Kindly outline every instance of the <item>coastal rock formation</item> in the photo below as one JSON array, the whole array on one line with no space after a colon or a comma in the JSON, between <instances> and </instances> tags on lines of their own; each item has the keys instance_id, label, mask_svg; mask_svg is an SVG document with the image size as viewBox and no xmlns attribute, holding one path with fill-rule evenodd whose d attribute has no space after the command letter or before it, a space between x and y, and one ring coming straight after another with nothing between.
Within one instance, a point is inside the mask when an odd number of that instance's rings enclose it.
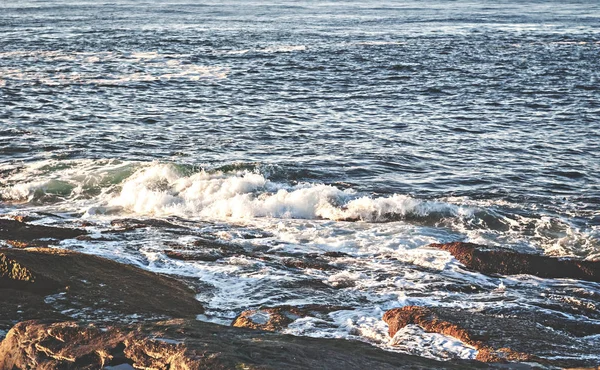
<instances>
[{"instance_id":1,"label":"coastal rock formation","mask_svg":"<svg viewBox=\"0 0 600 370\"><path fill-rule=\"evenodd\" d=\"M308 306L297 307L289 306L265 307L255 310L247 310L238 315L232 324L235 327L240 327L270 331L278 331L285 328L296 319L309 316L321 317L330 312L342 310L353 310L349 307L324 305L306 305Z\"/></svg>"},{"instance_id":2,"label":"coastal rock formation","mask_svg":"<svg viewBox=\"0 0 600 370\"><path fill-rule=\"evenodd\" d=\"M0 248L0 330L7 330L17 321L34 319L65 318L64 312L82 319L112 321L121 318L127 320L137 317L192 317L203 312L202 306L194 297L195 292L179 281L169 277L156 274L128 265L121 264L104 258L64 250L48 248L34 248L22 249Z\"/></svg>"},{"instance_id":3,"label":"coastal rock formation","mask_svg":"<svg viewBox=\"0 0 600 370\"><path fill-rule=\"evenodd\" d=\"M384 351L364 343L344 340L299 337L228 327L199 321L178 319L160 322L121 326L102 327L71 322L49 323L30 321L17 324L0 345L0 370L29 369L98 369L104 366L119 366L129 369L310 369L324 368L331 369L444 369L485 368L475 361L461 361L441 362L420 357Z\"/></svg>"},{"instance_id":4,"label":"coastal rock formation","mask_svg":"<svg viewBox=\"0 0 600 370\"><path fill-rule=\"evenodd\" d=\"M571 327L571 334L565 329L570 322L557 319L540 318L490 314L454 308L438 307L407 306L386 311L382 319L388 324L390 337L394 337L398 331L408 325L417 325L427 332L440 334L456 338L465 344L478 350L476 359L483 362L533 362L545 365L570 367L583 366L597 366L598 362L589 359L597 354L597 349L581 343L573 333L583 336L589 334L586 330L577 334L578 325Z\"/></svg>"},{"instance_id":5,"label":"coastal rock formation","mask_svg":"<svg viewBox=\"0 0 600 370\"><path fill-rule=\"evenodd\" d=\"M524 274L533 275L544 278L567 278L597 282L600 282L600 261L587 261L570 258L558 258L534 254L523 253L504 248L490 247L471 243L456 242L443 244L432 244L428 246L450 252L454 257L469 269L486 274L501 274L505 275Z\"/></svg>"},{"instance_id":6,"label":"coastal rock formation","mask_svg":"<svg viewBox=\"0 0 600 370\"><path fill-rule=\"evenodd\" d=\"M28 243L34 242L34 244L43 238L46 245L53 240L61 240L74 238L86 234L86 231L78 229L66 228L61 228L46 226L29 224L24 222L27 218L15 216L15 219L0 219L0 240L12 241L14 243L21 243L20 247L24 246Z\"/></svg>"},{"instance_id":7,"label":"coastal rock formation","mask_svg":"<svg viewBox=\"0 0 600 370\"><path fill-rule=\"evenodd\" d=\"M143 368L154 369L184 368L191 369L296 369L319 368L342 369L441 369L482 368L476 361L441 362L421 357L385 351L364 343L338 339L305 338L201 322L193 318L204 310L194 298L194 291L178 280L95 256L57 249L43 248L13 249L0 247L0 336L7 334L0 344L0 370L43 369L98 369L104 366L117 366L121 369ZM279 308L279 314L285 315L284 311L299 315L323 315L327 312L348 307L314 306Z\"/></svg>"}]
</instances>

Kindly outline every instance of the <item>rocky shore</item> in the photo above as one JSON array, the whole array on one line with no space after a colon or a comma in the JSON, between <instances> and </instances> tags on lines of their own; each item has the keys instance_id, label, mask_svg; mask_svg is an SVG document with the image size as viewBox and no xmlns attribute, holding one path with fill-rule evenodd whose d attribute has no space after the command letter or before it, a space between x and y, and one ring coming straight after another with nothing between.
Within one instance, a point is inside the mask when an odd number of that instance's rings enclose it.
<instances>
[{"instance_id":1,"label":"rocky shore","mask_svg":"<svg viewBox=\"0 0 600 370\"><path fill-rule=\"evenodd\" d=\"M170 276L165 276L96 256L49 247L62 239L87 237L85 230L33 225L22 219L0 219L0 265L0 339L0 369L166 369L300 369L317 368L340 369L415 369L569 367L592 367L598 365L598 349L580 344L578 337L600 334L600 325L583 324L572 318L530 313L476 312L444 307L404 306L387 311L382 319L388 324L390 339L410 324L428 332L453 337L478 351L476 360L454 360L442 362L417 356L381 350L369 344L341 339L320 339L285 335L278 332L298 318L307 316L318 317L333 311L353 308L321 305L264 307L242 311L229 327L195 320L205 310L195 298L202 288ZM598 263L524 254L465 243L429 245L450 252L466 268L487 274L530 274L542 277L565 277L598 282ZM235 248L214 245L218 253L235 253ZM123 228L144 227L144 223L127 220ZM324 263L315 255L315 261L301 261L305 264ZM189 258L190 251L176 251Z\"/></svg>"}]
</instances>

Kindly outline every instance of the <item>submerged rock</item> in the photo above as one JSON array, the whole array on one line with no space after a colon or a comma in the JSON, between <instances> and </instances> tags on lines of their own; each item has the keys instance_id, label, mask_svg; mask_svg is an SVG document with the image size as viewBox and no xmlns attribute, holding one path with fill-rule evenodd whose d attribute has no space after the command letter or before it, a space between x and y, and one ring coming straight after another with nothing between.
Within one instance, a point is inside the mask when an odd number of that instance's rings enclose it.
<instances>
[{"instance_id":1,"label":"submerged rock","mask_svg":"<svg viewBox=\"0 0 600 370\"><path fill-rule=\"evenodd\" d=\"M289 268L304 269L330 270L340 269L336 266L331 264L327 261L322 259L316 258L305 257L303 258L284 258L282 262L283 265Z\"/></svg>"},{"instance_id":2,"label":"submerged rock","mask_svg":"<svg viewBox=\"0 0 600 370\"><path fill-rule=\"evenodd\" d=\"M269 307L264 307L254 310L247 310L238 315L232 324L235 327L241 327L269 331L279 331L285 328L297 319L309 316L321 317L330 312L344 310L354 310L350 307L326 305L308 305L299 307L287 306Z\"/></svg>"},{"instance_id":3,"label":"submerged rock","mask_svg":"<svg viewBox=\"0 0 600 370\"><path fill-rule=\"evenodd\" d=\"M118 219L110 221L112 226L120 230L132 230L140 228L145 228L150 227L159 228L176 229L183 228L183 226L175 224L171 222L165 220L159 219L141 219L125 218L123 219Z\"/></svg>"},{"instance_id":4,"label":"submerged rock","mask_svg":"<svg viewBox=\"0 0 600 370\"><path fill-rule=\"evenodd\" d=\"M163 253L168 257L172 259L178 260L189 261L198 261L213 262L223 258L223 255L215 252L193 251L186 251L164 250Z\"/></svg>"},{"instance_id":5,"label":"submerged rock","mask_svg":"<svg viewBox=\"0 0 600 370\"><path fill-rule=\"evenodd\" d=\"M465 344L478 350L476 359L483 362L533 362L545 365L573 367L580 366L599 366L598 360L592 360L597 354L596 347L564 332L551 327L552 323L546 318L536 321L534 317L520 317L505 315L494 315L454 308L438 307L406 306L387 311L382 318L388 324L390 337L394 337L398 331L408 325L417 325L427 332L442 334L456 338ZM556 328L570 324L556 319Z\"/></svg>"},{"instance_id":6,"label":"submerged rock","mask_svg":"<svg viewBox=\"0 0 600 370\"><path fill-rule=\"evenodd\" d=\"M600 282L600 261L588 261L571 258L558 258L534 254L523 253L504 248L490 247L471 243L456 242L443 244L432 244L428 246L450 252L454 257L468 268L486 274L501 274L506 275L527 274L545 278L567 278L597 282Z\"/></svg>"},{"instance_id":7,"label":"submerged rock","mask_svg":"<svg viewBox=\"0 0 600 370\"><path fill-rule=\"evenodd\" d=\"M71 322L47 323L36 321L23 322L15 326L0 345L0 370L33 369L98 369L104 366L120 366L141 369L319 369L442 369L483 368L473 361L440 362L420 357L384 351L364 343L335 339L306 338L247 330L191 320L171 320L162 322L122 326L98 327Z\"/></svg>"}]
</instances>

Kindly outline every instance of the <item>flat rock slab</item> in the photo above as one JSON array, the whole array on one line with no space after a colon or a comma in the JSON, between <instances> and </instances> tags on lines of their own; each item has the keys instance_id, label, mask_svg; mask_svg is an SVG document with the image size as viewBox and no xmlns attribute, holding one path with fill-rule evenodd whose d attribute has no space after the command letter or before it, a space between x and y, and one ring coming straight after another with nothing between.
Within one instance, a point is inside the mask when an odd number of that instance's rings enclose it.
<instances>
[{"instance_id":1,"label":"flat rock slab","mask_svg":"<svg viewBox=\"0 0 600 370\"><path fill-rule=\"evenodd\" d=\"M203 307L195 298L196 292L178 280L96 256L52 248L36 248L22 249L0 248L0 321L38 319L64 316L59 312L67 312L72 316L83 319L108 320L131 317L192 317L203 312Z\"/></svg>"},{"instance_id":2,"label":"flat rock slab","mask_svg":"<svg viewBox=\"0 0 600 370\"><path fill-rule=\"evenodd\" d=\"M596 282L600 282L600 261L590 261L571 258L558 258L534 254L522 253L505 248L491 247L471 243L456 242L443 244L432 244L428 246L450 252L454 257L468 268L486 274L501 274L506 275L527 274L545 278L568 278Z\"/></svg>"},{"instance_id":3,"label":"flat rock slab","mask_svg":"<svg viewBox=\"0 0 600 370\"><path fill-rule=\"evenodd\" d=\"M78 237L87 233L85 230L69 228L62 228L38 225L34 225L14 220L4 219L0 219L0 240L12 240L22 242L30 242L42 239L64 240Z\"/></svg>"},{"instance_id":4,"label":"flat rock slab","mask_svg":"<svg viewBox=\"0 0 600 370\"><path fill-rule=\"evenodd\" d=\"M482 364L472 361L440 362L420 357L384 351L364 343L335 339L324 339L300 337L235 328L191 320L173 320L164 322L102 328L71 322L47 323L36 321L23 322L15 326L0 345L0 370L11 369L98 369L104 366L129 366L140 369L357 369L445 369L488 368Z\"/></svg>"},{"instance_id":5,"label":"flat rock slab","mask_svg":"<svg viewBox=\"0 0 600 370\"><path fill-rule=\"evenodd\" d=\"M567 323L556 321L556 328L551 327L552 322L547 319L537 320L533 317L526 317L488 314L453 308L439 307L407 306L386 311L382 319L389 325L389 334L392 338L398 331L408 325L417 325L427 332L442 334L456 338L479 351L476 359L485 362L533 362L549 366L567 367L594 366L600 365L600 353L595 345L590 341L586 341L562 330Z\"/></svg>"}]
</instances>

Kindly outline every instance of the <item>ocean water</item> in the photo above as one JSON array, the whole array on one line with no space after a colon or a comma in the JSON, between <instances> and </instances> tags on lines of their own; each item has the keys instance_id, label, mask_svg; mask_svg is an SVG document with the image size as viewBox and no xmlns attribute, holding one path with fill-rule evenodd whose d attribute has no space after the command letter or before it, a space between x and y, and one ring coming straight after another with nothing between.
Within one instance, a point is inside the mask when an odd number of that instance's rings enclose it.
<instances>
[{"instance_id":1,"label":"ocean water","mask_svg":"<svg viewBox=\"0 0 600 370\"><path fill-rule=\"evenodd\" d=\"M342 305L354 308L296 320L285 332L300 335L346 338L365 341L384 348L439 358L473 358L477 352L448 337L408 327L391 339L381 318L385 310L413 303L503 312L540 311L591 322L600 322L598 284L564 279L539 279L528 276L492 277L466 271L448 253L426 248L432 242L468 241L523 251L594 260L600 258L600 2L593 0L563 1L234 1L210 3L118 0L104 3L89 1L7 1L0 3L0 214L41 214L37 223L67 226L86 224L94 239L65 241L59 246L109 257L154 271L186 277L203 287L198 297L208 311L198 319L228 324L243 310L263 306L318 304ZM183 261L168 257L167 250L201 251L204 239L245 251L212 261ZM319 255L332 269L290 267L286 260ZM122 227L122 218L153 219L154 227L130 230ZM325 252L344 252L335 258Z\"/></svg>"}]
</instances>

